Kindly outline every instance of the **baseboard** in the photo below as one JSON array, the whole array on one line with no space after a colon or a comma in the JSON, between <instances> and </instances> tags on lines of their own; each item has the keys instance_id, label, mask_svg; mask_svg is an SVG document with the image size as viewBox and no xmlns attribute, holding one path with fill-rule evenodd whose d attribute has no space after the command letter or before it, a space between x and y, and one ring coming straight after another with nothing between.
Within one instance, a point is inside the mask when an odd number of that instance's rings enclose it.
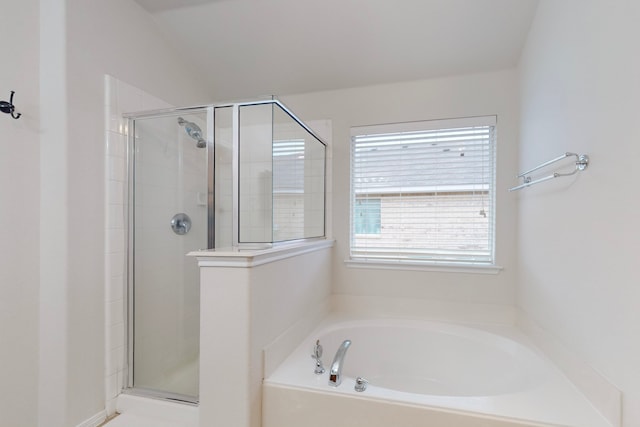
<instances>
[{"instance_id":1,"label":"baseboard","mask_svg":"<svg viewBox=\"0 0 640 427\"><path fill-rule=\"evenodd\" d=\"M554 334L538 325L526 312L520 310L518 314L517 325L545 354L592 404L613 427L620 427L622 423L622 393L603 376L593 368L568 349Z\"/></svg>"},{"instance_id":2,"label":"baseboard","mask_svg":"<svg viewBox=\"0 0 640 427\"><path fill-rule=\"evenodd\" d=\"M106 410L104 410L77 425L76 427L96 427L103 423L106 420L107 416Z\"/></svg>"}]
</instances>

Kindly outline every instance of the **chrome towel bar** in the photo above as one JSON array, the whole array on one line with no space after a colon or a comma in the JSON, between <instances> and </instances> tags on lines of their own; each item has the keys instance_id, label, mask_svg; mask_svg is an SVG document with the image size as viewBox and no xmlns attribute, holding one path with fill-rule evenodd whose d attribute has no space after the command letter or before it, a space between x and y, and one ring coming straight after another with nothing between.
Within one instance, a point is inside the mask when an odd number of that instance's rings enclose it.
<instances>
[{"instance_id":1,"label":"chrome towel bar","mask_svg":"<svg viewBox=\"0 0 640 427\"><path fill-rule=\"evenodd\" d=\"M580 155L576 153L567 152L562 155L541 164L531 169L517 175L517 178L522 178L524 182L517 186L510 188L509 191L514 191L540 183L554 178L573 175L578 172L586 169L589 163L589 157L586 155ZM533 172L548 166L571 156L575 156L575 168L572 172L566 173L555 172L550 175L533 180L529 175Z\"/></svg>"}]
</instances>

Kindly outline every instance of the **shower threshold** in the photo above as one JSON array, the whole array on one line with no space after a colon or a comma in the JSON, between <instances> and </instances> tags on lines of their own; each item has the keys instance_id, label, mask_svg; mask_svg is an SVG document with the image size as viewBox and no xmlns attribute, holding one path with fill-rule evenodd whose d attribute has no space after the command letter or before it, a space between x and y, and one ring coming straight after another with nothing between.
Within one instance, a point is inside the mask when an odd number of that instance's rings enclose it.
<instances>
[{"instance_id":1,"label":"shower threshold","mask_svg":"<svg viewBox=\"0 0 640 427\"><path fill-rule=\"evenodd\" d=\"M199 408L194 404L187 402L176 402L168 400L164 398L145 397L129 394L130 390L128 390L117 397L116 406L116 410L120 415L113 420L114 427L118 425L129 427L137 426L143 426L137 421L144 420L148 421L145 425L153 426L198 427L199 423ZM116 421L122 423L117 425Z\"/></svg>"},{"instance_id":2,"label":"shower threshold","mask_svg":"<svg viewBox=\"0 0 640 427\"><path fill-rule=\"evenodd\" d=\"M155 400L164 401L194 406L198 406L199 402L197 397L193 396L150 389L140 388L130 388L122 391L121 396L132 396Z\"/></svg>"}]
</instances>

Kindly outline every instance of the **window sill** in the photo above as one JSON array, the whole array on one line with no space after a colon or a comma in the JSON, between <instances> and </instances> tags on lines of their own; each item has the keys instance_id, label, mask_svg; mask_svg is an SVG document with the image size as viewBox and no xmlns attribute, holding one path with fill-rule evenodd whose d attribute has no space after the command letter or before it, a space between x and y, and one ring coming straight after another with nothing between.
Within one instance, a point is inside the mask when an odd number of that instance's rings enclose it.
<instances>
[{"instance_id":1,"label":"window sill","mask_svg":"<svg viewBox=\"0 0 640 427\"><path fill-rule=\"evenodd\" d=\"M395 270L426 271L457 273L480 274L490 274L495 275L501 272L504 267L490 264L456 263L450 262L431 262L409 261L387 261L375 260L353 259L347 259L344 262L347 267L354 268L380 269Z\"/></svg>"}]
</instances>

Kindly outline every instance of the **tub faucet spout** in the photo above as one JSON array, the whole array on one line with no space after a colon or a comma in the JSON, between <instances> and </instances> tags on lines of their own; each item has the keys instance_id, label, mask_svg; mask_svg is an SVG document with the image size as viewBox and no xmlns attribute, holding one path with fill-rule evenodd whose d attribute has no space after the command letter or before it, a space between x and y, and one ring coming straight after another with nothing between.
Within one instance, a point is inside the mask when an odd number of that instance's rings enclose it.
<instances>
[{"instance_id":1,"label":"tub faucet spout","mask_svg":"<svg viewBox=\"0 0 640 427\"><path fill-rule=\"evenodd\" d=\"M329 378L329 385L335 387L340 386L342 379L342 369L344 364L344 360L347 350L351 344L351 340L345 340L338 349L331 365L330 373Z\"/></svg>"}]
</instances>

